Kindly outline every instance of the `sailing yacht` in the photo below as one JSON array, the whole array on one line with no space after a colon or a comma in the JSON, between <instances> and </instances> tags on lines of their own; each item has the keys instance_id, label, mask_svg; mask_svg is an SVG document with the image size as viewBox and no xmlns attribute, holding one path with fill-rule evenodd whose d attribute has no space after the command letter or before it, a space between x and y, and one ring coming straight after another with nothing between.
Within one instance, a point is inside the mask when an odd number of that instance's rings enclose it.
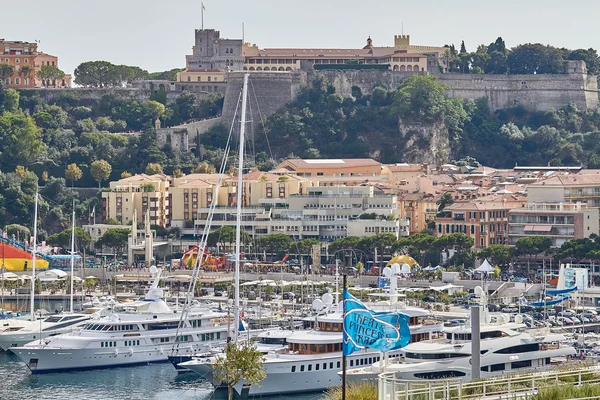
<instances>
[{"instance_id":1,"label":"sailing yacht","mask_svg":"<svg viewBox=\"0 0 600 400\"><path fill-rule=\"evenodd\" d=\"M158 286L161 271L154 267L150 267L154 280L145 298L139 301L127 304L128 312L119 312L90 320L78 331L34 341L23 346L10 348L28 367L32 373L52 372L135 365L167 361L168 354L174 343L191 352L206 352L213 346L223 345L228 335L228 323L225 313L195 309L191 310L184 324L180 325L181 313L173 312L162 299L163 295L162 290Z\"/></svg>"}]
</instances>

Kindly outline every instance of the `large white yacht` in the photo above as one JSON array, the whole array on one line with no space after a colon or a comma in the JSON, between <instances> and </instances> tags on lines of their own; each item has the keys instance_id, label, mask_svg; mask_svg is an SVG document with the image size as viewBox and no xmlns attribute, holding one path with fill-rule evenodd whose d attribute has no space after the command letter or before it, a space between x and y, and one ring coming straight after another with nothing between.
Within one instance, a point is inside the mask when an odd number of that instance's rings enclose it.
<instances>
[{"instance_id":1,"label":"large white yacht","mask_svg":"<svg viewBox=\"0 0 600 400\"><path fill-rule=\"evenodd\" d=\"M265 356L264 363L266 370L266 377L259 386L251 385L249 394L254 396L259 395L285 394L299 392L322 391L341 384L341 379L337 372L341 370L342 354L342 313L338 311L332 314L318 317L315 329L295 331L286 338L288 348L280 351L271 352ZM411 341L417 341L432 337L433 333L438 332L442 329L442 325L428 319L429 313L423 309L404 306L399 310L410 316ZM214 379L212 365L213 359L195 359L178 365L198 373L216 386L221 384ZM353 354L347 357L347 368L369 365L379 360L380 353L367 349ZM403 351L399 350L390 353L391 358L402 355ZM234 389L240 393L244 382L240 382Z\"/></svg>"},{"instance_id":2,"label":"large white yacht","mask_svg":"<svg viewBox=\"0 0 600 400\"><path fill-rule=\"evenodd\" d=\"M480 325L480 377L487 377L519 370L541 368L565 357L576 355L573 347L561 344L565 339L564 335L551 333L549 329L543 329L530 332L526 331L526 326L517 315L515 323L510 323L507 315L499 315L495 322L490 322L485 311L483 321ZM353 381L376 380L378 375L383 372L394 374L397 379L406 380L452 378L460 378L466 381L471 380L471 346L472 328L469 320L466 325L444 329L444 337L436 340L427 340L409 344L404 349L406 355L391 362L380 360L368 366L347 370L347 380Z\"/></svg>"},{"instance_id":3,"label":"large white yacht","mask_svg":"<svg viewBox=\"0 0 600 400\"><path fill-rule=\"evenodd\" d=\"M225 314L207 309L203 310L194 309L187 313L187 318L182 318L181 313L172 311L162 299L162 290L158 288L159 273L144 300L127 304L127 311L117 313L91 320L78 331L34 341L21 347L10 348L29 368L34 373L99 368L161 362L167 362L169 354L174 346L190 352L205 352L215 345L223 345L227 338L230 324Z\"/></svg>"}]
</instances>

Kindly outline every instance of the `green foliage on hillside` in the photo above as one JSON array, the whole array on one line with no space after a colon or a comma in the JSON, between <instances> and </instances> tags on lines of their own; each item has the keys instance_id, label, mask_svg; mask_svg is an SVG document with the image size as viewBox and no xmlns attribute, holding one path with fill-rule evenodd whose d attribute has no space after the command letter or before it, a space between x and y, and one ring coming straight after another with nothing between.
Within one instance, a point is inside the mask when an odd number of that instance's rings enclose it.
<instances>
[{"instance_id":1,"label":"green foliage on hillside","mask_svg":"<svg viewBox=\"0 0 600 400\"><path fill-rule=\"evenodd\" d=\"M447 47L447 58L450 72L472 73L479 74L550 74L565 73L565 61L581 60L585 61L588 73L596 75L600 72L600 59L595 49L577 49L573 50L535 43L522 44L508 50L503 39L499 37L487 46L482 44L473 52L468 52L463 40L460 51L457 51L453 45Z\"/></svg>"}]
</instances>

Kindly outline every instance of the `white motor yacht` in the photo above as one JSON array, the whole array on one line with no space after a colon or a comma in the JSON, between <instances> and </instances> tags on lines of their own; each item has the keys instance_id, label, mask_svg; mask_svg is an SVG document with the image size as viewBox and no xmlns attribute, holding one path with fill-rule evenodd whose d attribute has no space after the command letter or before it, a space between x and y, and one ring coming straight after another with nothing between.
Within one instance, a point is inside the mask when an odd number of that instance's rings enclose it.
<instances>
[{"instance_id":1,"label":"white motor yacht","mask_svg":"<svg viewBox=\"0 0 600 400\"><path fill-rule=\"evenodd\" d=\"M576 355L574 348L560 343L565 339L564 335L551 333L545 329L528 332L518 317L516 322L509 324L507 316L502 316L494 323L484 323L480 325L480 354L481 378L512 372L545 367L564 357ZM468 323L463 326L444 328L445 337L441 339L411 343L404 348L405 355L391 363L381 360L368 366L347 370L347 381L376 380L378 375L384 372L394 374L397 379L406 380L427 379L458 378L468 381L472 379L471 362L472 362L471 341L472 326Z\"/></svg>"},{"instance_id":2,"label":"white motor yacht","mask_svg":"<svg viewBox=\"0 0 600 400\"><path fill-rule=\"evenodd\" d=\"M342 354L342 313L338 311L332 314L318 317L316 324L316 329L301 331L294 331L286 339L289 348L270 352L265 356L264 363L266 370L266 377L259 386L255 385L251 386L249 394L253 396L262 395L284 394L315 391L322 391L341 384L341 379L337 372L341 370ZM427 311L419 308L403 306L400 311L410 316L411 339L415 341L430 338L433 333L441 330L442 324L435 323L427 324L422 322L430 315ZM178 365L198 373L216 386L221 384L214 379L212 365L214 358L209 359L195 359ZM347 368L369 365L379 360L380 352L367 349L353 354L347 357ZM404 353L400 350L389 353L391 357L398 357ZM240 382L234 389L240 393L244 382Z\"/></svg>"},{"instance_id":3,"label":"white motor yacht","mask_svg":"<svg viewBox=\"0 0 600 400\"><path fill-rule=\"evenodd\" d=\"M20 346L30 342L61 334L70 332L78 329L89 320L91 319L94 314L100 311L97 309L89 309L82 313L66 313L56 314L36 321L24 320L16 320L11 324L0 328L0 348L5 351L13 347Z\"/></svg>"},{"instance_id":4,"label":"white motor yacht","mask_svg":"<svg viewBox=\"0 0 600 400\"><path fill-rule=\"evenodd\" d=\"M29 368L34 373L101 368L160 362L166 362L171 351L175 346L188 352L205 352L215 345L223 345L228 335L229 322L226 317L226 313L214 312L210 310L191 310L184 319L181 314L170 309L162 299L162 290L157 287L160 276L160 272L154 277L154 282L145 300L125 304L125 311L114 313L106 317L101 317L88 321L80 330L66 334L49 337L41 341L37 340L20 347L10 348Z\"/></svg>"}]
</instances>

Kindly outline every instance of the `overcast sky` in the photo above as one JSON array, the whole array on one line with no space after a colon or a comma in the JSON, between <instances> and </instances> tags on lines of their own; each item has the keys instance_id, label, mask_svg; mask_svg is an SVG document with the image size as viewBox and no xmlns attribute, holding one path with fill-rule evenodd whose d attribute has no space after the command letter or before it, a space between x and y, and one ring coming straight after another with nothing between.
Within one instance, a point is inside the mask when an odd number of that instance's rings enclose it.
<instances>
[{"instance_id":1,"label":"overcast sky","mask_svg":"<svg viewBox=\"0 0 600 400\"><path fill-rule=\"evenodd\" d=\"M204 27L220 30L222 37L242 38L242 21L245 25L245 39L263 48L287 47L355 48L364 46L368 35L372 37L376 46L393 46L393 34L405 33L411 35L411 43L417 45L441 45L454 43L458 47L463 39L469 52L482 43L488 44L501 35L509 47L522 43L535 42L570 48L600 48L600 26L597 22L600 11L600 0L505 0L501 1L475 0L294 0L205 0ZM60 68L70 74L81 61L105 60L118 64L136 65L153 72L185 66L185 54L191 54L194 30L201 27L200 0L30 0L22 4L13 0L0 0L0 39L29 41L40 40L39 50L58 56Z\"/></svg>"}]
</instances>

